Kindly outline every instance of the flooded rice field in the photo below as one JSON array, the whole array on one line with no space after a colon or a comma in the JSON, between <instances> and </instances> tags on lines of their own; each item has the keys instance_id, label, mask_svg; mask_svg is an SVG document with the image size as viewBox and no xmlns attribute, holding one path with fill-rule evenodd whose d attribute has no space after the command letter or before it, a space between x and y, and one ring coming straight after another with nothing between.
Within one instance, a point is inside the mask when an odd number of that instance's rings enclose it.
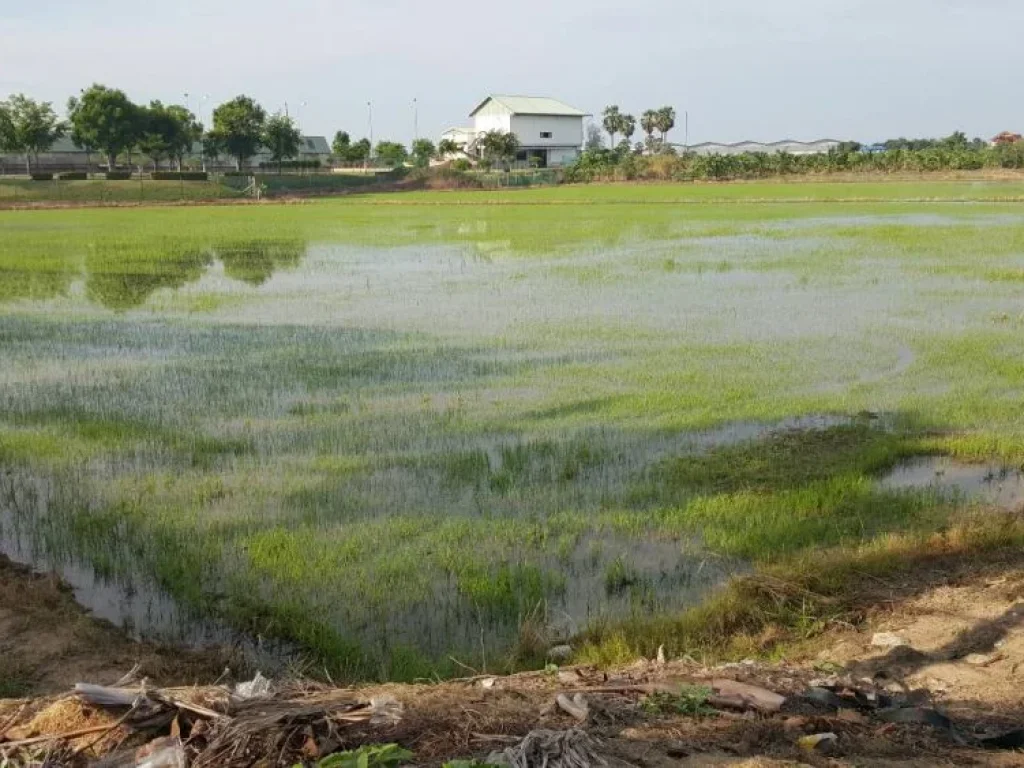
<instances>
[{"instance_id":1,"label":"flooded rice field","mask_svg":"<svg viewBox=\"0 0 1024 768\"><path fill-rule=\"evenodd\" d=\"M934 529L966 507L1018 511L1024 503L1024 427L1019 406L1024 391L1024 213L1011 204L767 204L645 205L641 195L634 204L530 206L312 204L300 207L0 212L0 554L63 574L83 604L137 636L190 645L240 643L272 656L313 655L340 676L400 678L538 664L548 646L600 626L679 614L734 576L810 549L861 542L893 531Z\"/></svg>"}]
</instances>

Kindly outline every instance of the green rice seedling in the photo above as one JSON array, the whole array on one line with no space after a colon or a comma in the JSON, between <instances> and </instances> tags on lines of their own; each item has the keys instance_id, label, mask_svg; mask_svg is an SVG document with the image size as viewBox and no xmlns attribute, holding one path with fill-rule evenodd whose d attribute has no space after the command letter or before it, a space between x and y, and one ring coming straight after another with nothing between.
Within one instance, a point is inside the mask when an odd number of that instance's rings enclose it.
<instances>
[{"instance_id":1,"label":"green rice seedling","mask_svg":"<svg viewBox=\"0 0 1024 768\"><path fill-rule=\"evenodd\" d=\"M1024 464L1019 402L1024 344L1019 325L1020 183L793 184L621 186L346 198L298 206L0 211L0 535L5 550L78 580L76 590L139 635L166 640L180 624L199 638L279 640L321 662L336 679L418 678L458 672L450 657L477 669L540 665L539 652L516 653L536 605L547 606L535 636L562 637L595 623L582 656L610 664L661 639L677 651L712 647L714 634L697 633L691 612L744 638L763 629L764 614L796 634L812 634L829 615L817 603L758 613L754 595L732 592L747 574L794 566L824 550L846 552L943 530L984 497L942 494L933 482L894 487L889 476L913 458L991 464L993 476Z\"/></svg>"}]
</instances>

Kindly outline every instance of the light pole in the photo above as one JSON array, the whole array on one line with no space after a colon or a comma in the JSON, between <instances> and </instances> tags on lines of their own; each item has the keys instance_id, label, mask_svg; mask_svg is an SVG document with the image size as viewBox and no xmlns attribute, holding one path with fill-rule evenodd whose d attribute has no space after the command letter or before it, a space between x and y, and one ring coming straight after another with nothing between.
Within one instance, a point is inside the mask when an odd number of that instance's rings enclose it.
<instances>
[{"instance_id":1,"label":"light pole","mask_svg":"<svg viewBox=\"0 0 1024 768\"><path fill-rule=\"evenodd\" d=\"M368 123L370 147L369 158L372 159L374 151L373 117L372 112L372 101L367 100L368 116Z\"/></svg>"},{"instance_id":2,"label":"light pole","mask_svg":"<svg viewBox=\"0 0 1024 768\"><path fill-rule=\"evenodd\" d=\"M414 144L418 137L418 99L414 97L413 101L414 133L413 138Z\"/></svg>"}]
</instances>

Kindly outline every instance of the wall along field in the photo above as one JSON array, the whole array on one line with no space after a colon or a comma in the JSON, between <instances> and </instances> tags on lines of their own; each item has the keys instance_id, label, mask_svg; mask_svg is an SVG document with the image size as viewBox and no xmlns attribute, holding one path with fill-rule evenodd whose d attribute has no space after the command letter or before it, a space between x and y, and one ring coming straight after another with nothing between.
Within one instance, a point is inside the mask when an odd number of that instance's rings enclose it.
<instances>
[{"instance_id":1,"label":"wall along field","mask_svg":"<svg viewBox=\"0 0 1024 768\"><path fill-rule=\"evenodd\" d=\"M714 202L701 187L593 187L502 193L376 196L289 206L0 212L0 550L18 559L61 571L86 605L141 635L182 642L223 641L235 632L312 656L338 676L403 678L450 673L460 664L490 670L542 662L545 641L680 614L738 575L825 548L871 543L896 532L939 530L961 515L1022 503L1024 450L1024 218L1017 184L917 183L910 185L736 185Z\"/></svg>"}]
</instances>

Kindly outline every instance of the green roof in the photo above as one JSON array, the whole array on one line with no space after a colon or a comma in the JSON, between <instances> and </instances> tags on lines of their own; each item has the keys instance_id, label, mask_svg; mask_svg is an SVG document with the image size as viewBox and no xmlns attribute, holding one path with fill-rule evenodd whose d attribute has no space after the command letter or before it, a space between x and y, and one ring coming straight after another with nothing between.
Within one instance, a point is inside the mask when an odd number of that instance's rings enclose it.
<instances>
[{"instance_id":1,"label":"green roof","mask_svg":"<svg viewBox=\"0 0 1024 768\"><path fill-rule=\"evenodd\" d=\"M470 113L471 118L490 101L497 102L508 109L514 115L546 115L583 117L588 114L553 98L543 97L502 95L491 95L482 102Z\"/></svg>"}]
</instances>

